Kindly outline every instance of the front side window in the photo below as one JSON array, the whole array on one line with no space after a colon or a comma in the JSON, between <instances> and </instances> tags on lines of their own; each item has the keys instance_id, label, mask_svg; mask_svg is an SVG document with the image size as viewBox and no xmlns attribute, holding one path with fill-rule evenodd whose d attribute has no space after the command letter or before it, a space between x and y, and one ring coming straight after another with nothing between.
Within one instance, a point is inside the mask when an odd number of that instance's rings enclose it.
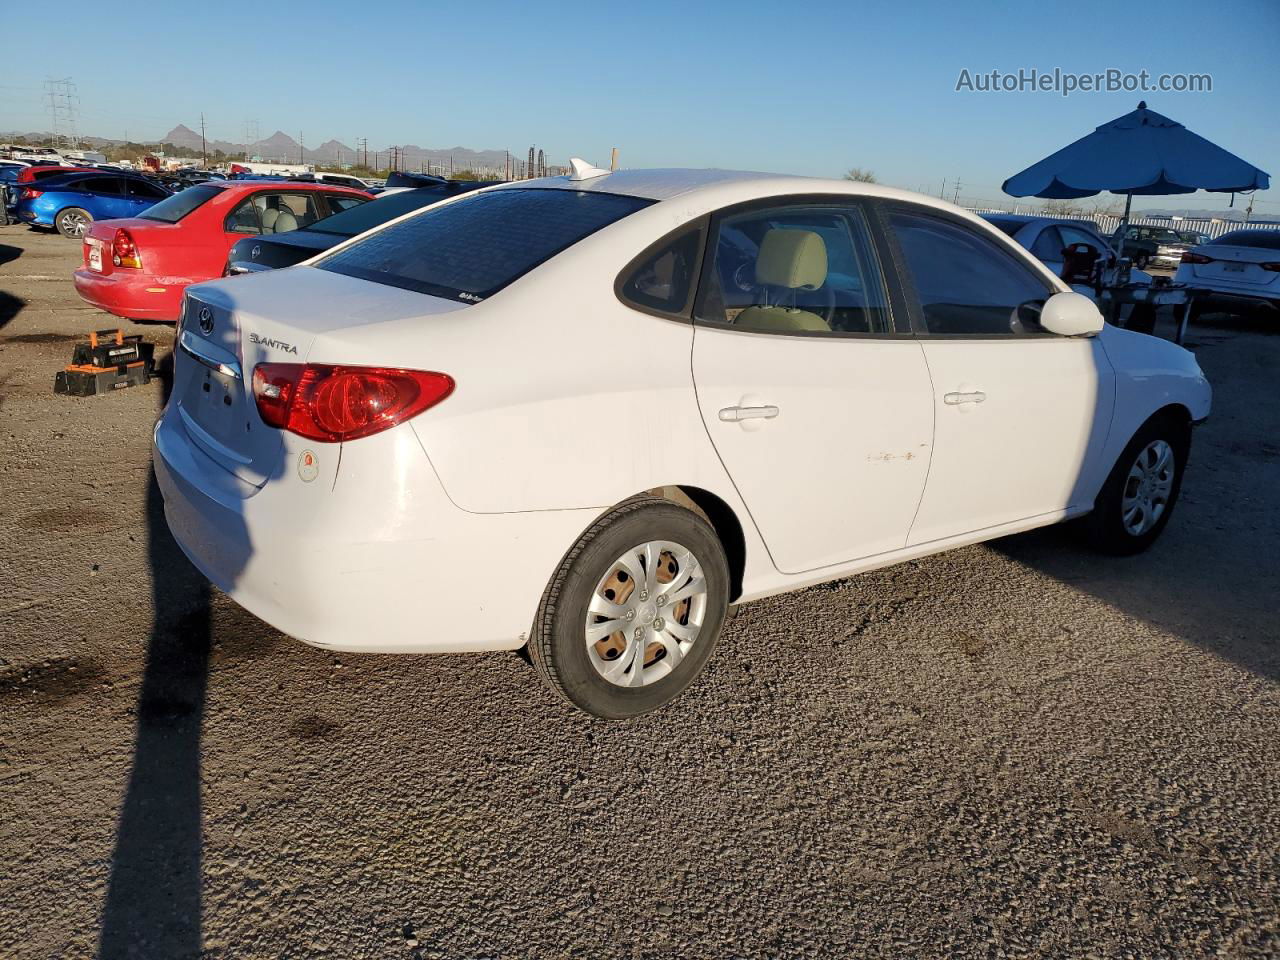
<instances>
[{"instance_id":1,"label":"front side window","mask_svg":"<svg viewBox=\"0 0 1280 960\"><path fill-rule=\"evenodd\" d=\"M146 200L163 198L168 195L159 188L144 181L132 179L125 180L129 196L133 198Z\"/></svg>"},{"instance_id":2,"label":"front side window","mask_svg":"<svg viewBox=\"0 0 1280 960\"><path fill-rule=\"evenodd\" d=\"M896 211L888 217L905 263L908 280L916 294L926 332L937 335L968 335L995 336L1042 332L1037 319L1045 299L1053 293L1041 279L990 240L965 227L934 216Z\"/></svg>"},{"instance_id":3,"label":"front side window","mask_svg":"<svg viewBox=\"0 0 1280 960\"><path fill-rule=\"evenodd\" d=\"M795 205L728 215L717 221L695 313L700 320L763 332L818 333L890 333L892 328L881 271L861 209L851 206Z\"/></svg>"},{"instance_id":4,"label":"front side window","mask_svg":"<svg viewBox=\"0 0 1280 960\"><path fill-rule=\"evenodd\" d=\"M482 301L544 262L597 231L652 203L646 199L591 191L527 188L512 188L474 194L447 204L431 207L414 216L391 225L325 257L317 265L320 269L467 303Z\"/></svg>"}]
</instances>

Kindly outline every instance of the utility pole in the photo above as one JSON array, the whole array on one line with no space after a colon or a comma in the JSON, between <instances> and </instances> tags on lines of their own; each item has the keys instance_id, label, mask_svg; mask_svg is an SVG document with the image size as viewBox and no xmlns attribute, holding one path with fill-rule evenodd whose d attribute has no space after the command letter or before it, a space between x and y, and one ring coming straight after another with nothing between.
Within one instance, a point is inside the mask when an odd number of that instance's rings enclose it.
<instances>
[{"instance_id":1,"label":"utility pole","mask_svg":"<svg viewBox=\"0 0 1280 960\"><path fill-rule=\"evenodd\" d=\"M958 198L960 190L962 185L960 179L956 178L954 189L953 203L958 204Z\"/></svg>"},{"instance_id":2,"label":"utility pole","mask_svg":"<svg viewBox=\"0 0 1280 960\"><path fill-rule=\"evenodd\" d=\"M303 135L300 130L298 144L299 142L299 163L300 165L304 163L304 158Z\"/></svg>"},{"instance_id":3,"label":"utility pole","mask_svg":"<svg viewBox=\"0 0 1280 960\"><path fill-rule=\"evenodd\" d=\"M617 170L618 152L618 148L613 146L611 153L610 170L615 171Z\"/></svg>"},{"instance_id":4,"label":"utility pole","mask_svg":"<svg viewBox=\"0 0 1280 960\"><path fill-rule=\"evenodd\" d=\"M202 154L202 166L207 168L207 148L206 135L205 120L203 112L201 112L200 119L201 126Z\"/></svg>"}]
</instances>

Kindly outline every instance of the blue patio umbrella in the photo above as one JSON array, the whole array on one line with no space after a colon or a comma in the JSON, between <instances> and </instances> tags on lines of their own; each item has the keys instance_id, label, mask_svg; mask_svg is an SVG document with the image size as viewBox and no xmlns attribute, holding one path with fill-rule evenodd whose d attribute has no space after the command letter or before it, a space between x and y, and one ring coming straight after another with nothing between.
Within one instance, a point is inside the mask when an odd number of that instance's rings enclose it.
<instances>
[{"instance_id":1,"label":"blue patio umbrella","mask_svg":"<svg viewBox=\"0 0 1280 960\"><path fill-rule=\"evenodd\" d=\"M1071 199L1092 196L1105 191L1126 196L1124 221L1127 225L1133 195L1182 195L1201 189L1213 192L1245 192L1269 188L1269 174L1191 131L1179 123L1148 109L1144 100L1135 111L1099 126L1091 133L1004 181L1002 188L1009 196Z\"/></svg>"}]
</instances>

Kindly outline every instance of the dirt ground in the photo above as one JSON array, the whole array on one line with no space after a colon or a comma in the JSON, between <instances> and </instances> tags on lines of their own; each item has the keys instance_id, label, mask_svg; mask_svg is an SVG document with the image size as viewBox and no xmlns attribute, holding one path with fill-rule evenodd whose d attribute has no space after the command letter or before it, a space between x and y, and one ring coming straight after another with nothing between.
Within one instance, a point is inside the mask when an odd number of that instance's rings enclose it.
<instances>
[{"instance_id":1,"label":"dirt ground","mask_svg":"<svg viewBox=\"0 0 1280 960\"><path fill-rule=\"evenodd\" d=\"M148 438L162 394L159 384L86 401L54 396L50 384L77 336L115 322L79 303L69 282L79 245L14 226L0 235L0 957L673 957L1274 957L1280 954L1280 519L1280 338L1275 317L1207 317L1191 341L1216 390L1214 416L1197 434L1182 501L1161 543L1137 559L1099 558L1059 529L1025 535L740 607L703 679L669 709L631 723L595 722L554 699L517 655L394 658L327 654L283 637L204 585L169 539L150 478ZM168 348L168 328L127 325Z\"/></svg>"}]
</instances>

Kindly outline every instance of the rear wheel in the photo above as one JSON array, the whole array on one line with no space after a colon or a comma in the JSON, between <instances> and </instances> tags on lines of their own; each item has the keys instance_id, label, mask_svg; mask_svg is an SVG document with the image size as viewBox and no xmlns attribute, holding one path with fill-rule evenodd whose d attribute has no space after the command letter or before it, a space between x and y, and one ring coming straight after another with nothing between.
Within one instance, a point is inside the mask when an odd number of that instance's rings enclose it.
<instances>
[{"instance_id":1,"label":"rear wheel","mask_svg":"<svg viewBox=\"0 0 1280 960\"><path fill-rule=\"evenodd\" d=\"M1179 494L1190 445L1189 425L1174 416L1166 414L1152 418L1138 430L1117 461L1096 501L1094 510L1084 521L1086 533L1091 543L1104 552L1119 555L1135 554L1148 548L1158 537L1168 523Z\"/></svg>"},{"instance_id":2,"label":"rear wheel","mask_svg":"<svg viewBox=\"0 0 1280 960\"><path fill-rule=\"evenodd\" d=\"M650 712L675 698L695 680L712 654L727 612L729 575L725 553L714 531L700 516L672 502L649 496L626 501L594 523L569 553L547 586L528 647L531 661L551 688L582 710L602 718L622 719Z\"/></svg>"},{"instance_id":3,"label":"rear wheel","mask_svg":"<svg viewBox=\"0 0 1280 960\"><path fill-rule=\"evenodd\" d=\"M81 208L72 207L60 211L55 219L55 224L59 233L66 237L73 239L82 239L93 221L92 215L87 211Z\"/></svg>"}]
</instances>

